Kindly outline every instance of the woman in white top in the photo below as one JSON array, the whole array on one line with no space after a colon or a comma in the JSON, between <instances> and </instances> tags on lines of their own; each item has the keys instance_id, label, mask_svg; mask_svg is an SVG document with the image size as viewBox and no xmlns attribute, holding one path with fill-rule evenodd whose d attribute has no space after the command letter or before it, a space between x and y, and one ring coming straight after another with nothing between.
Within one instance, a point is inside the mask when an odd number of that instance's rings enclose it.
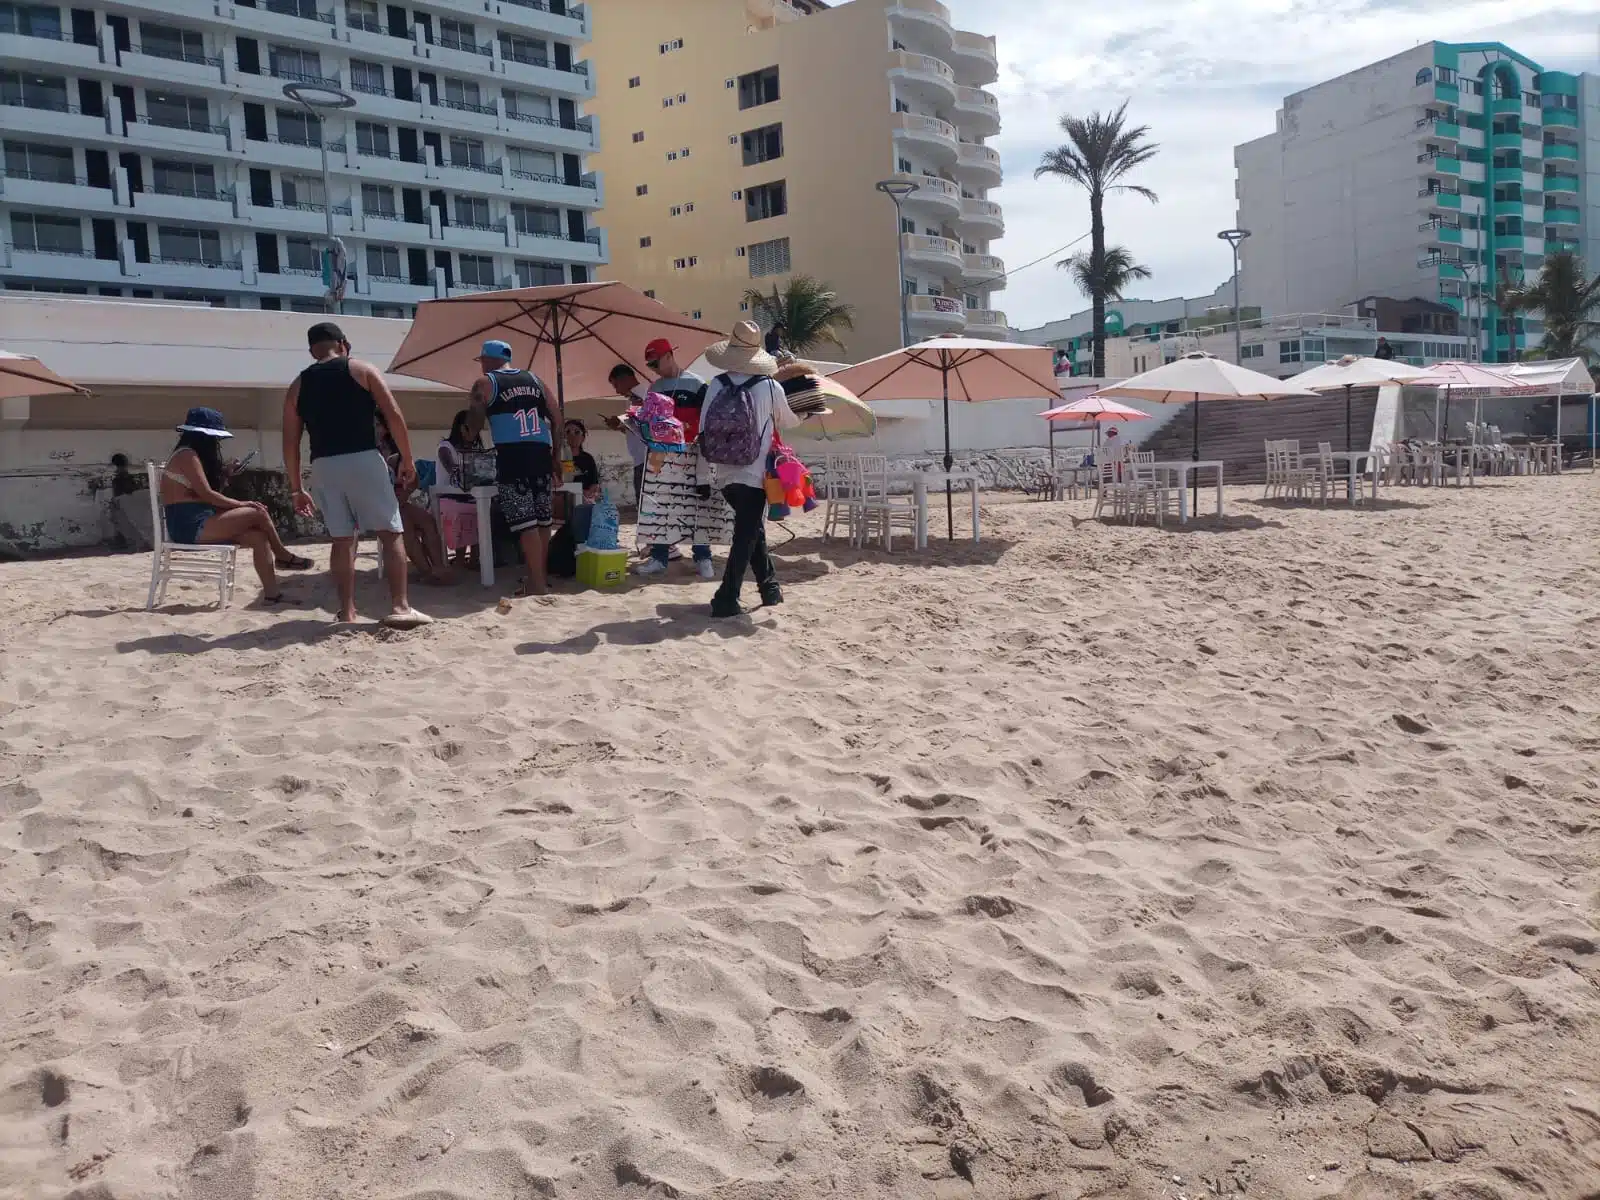
<instances>
[{"instance_id":1,"label":"woman in white top","mask_svg":"<svg viewBox=\"0 0 1600 1200\"><path fill-rule=\"evenodd\" d=\"M465 486L463 452L484 449L481 438L473 439L468 432L469 410L461 410L456 414L448 437L439 443L436 453L437 490L441 530L446 549L454 555L454 564L474 570L478 567L478 527L475 501Z\"/></svg>"}]
</instances>

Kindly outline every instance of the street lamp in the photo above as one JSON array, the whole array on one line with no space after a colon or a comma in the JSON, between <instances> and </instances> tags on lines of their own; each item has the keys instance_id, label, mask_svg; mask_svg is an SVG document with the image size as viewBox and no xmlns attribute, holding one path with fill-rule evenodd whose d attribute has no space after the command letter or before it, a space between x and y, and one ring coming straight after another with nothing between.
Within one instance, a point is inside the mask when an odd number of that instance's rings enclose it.
<instances>
[{"instance_id":1,"label":"street lamp","mask_svg":"<svg viewBox=\"0 0 1600 1200\"><path fill-rule=\"evenodd\" d=\"M1472 340L1469 361L1482 362L1481 328L1484 318L1484 299L1480 286L1473 278L1483 267L1483 263L1463 261L1460 265L1465 286L1463 301L1463 314Z\"/></svg>"},{"instance_id":2,"label":"street lamp","mask_svg":"<svg viewBox=\"0 0 1600 1200\"><path fill-rule=\"evenodd\" d=\"M906 197L919 190L919 185L911 180L893 179L876 182L876 189L889 196L894 203L896 212L896 242L898 261L898 272L897 287L899 294L902 348L911 344L905 284L905 277L902 205Z\"/></svg>"},{"instance_id":3,"label":"street lamp","mask_svg":"<svg viewBox=\"0 0 1600 1200\"><path fill-rule=\"evenodd\" d=\"M1249 230L1242 229L1231 229L1217 233L1218 238L1229 243L1233 258L1233 278L1235 341L1235 365L1242 365L1242 341L1241 334L1242 322L1240 310L1240 279L1239 248L1241 243L1252 235Z\"/></svg>"},{"instance_id":4,"label":"street lamp","mask_svg":"<svg viewBox=\"0 0 1600 1200\"><path fill-rule=\"evenodd\" d=\"M354 96L331 84L295 82L283 86L283 95L304 107L310 117L317 122L321 158L328 253L337 258L337 264L329 262L329 291L325 301L330 312L337 314L342 310L343 279L345 270L343 245L334 237L332 195L326 136L319 109L331 111L353 108L357 102Z\"/></svg>"}]
</instances>

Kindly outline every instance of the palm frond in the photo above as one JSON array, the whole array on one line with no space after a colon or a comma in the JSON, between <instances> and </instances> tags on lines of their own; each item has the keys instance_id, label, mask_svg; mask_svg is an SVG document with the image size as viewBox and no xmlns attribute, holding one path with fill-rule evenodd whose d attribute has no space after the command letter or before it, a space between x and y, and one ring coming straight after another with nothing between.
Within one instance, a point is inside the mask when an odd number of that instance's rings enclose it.
<instances>
[{"instance_id":1,"label":"palm frond","mask_svg":"<svg viewBox=\"0 0 1600 1200\"><path fill-rule=\"evenodd\" d=\"M1107 247L1102 255L1096 256L1093 251L1085 251L1058 262L1057 267L1070 272L1076 285L1084 295L1092 298L1098 295L1101 299L1122 300L1128 288L1136 281L1150 278L1152 273L1148 268L1134 261L1132 254L1124 246Z\"/></svg>"},{"instance_id":2,"label":"palm frond","mask_svg":"<svg viewBox=\"0 0 1600 1200\"><path fill-rule=\"evenodd\" d=\"M757 322L767 330L778 329L781 345L794 353L804 355L827 343L844 350L841 334L853 329L854 307L840 301L837 293L827 284L803 274L793 276L782 291L775 284L770 294L754 289L747 290L743 298Z\"/></svg>"}]
</instances>

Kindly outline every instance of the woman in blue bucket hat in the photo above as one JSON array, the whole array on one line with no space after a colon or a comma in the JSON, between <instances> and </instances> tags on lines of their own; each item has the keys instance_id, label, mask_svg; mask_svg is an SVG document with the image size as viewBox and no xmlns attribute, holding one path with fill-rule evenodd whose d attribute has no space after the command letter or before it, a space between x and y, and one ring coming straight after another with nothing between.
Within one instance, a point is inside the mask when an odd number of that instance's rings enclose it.
<instances>
[{"instance_id":1,"label":"woman in blue bucket hat","mask_svg":"<svg viewBox=\"0 0 1600 1200\"><path fill-rule=\"evenodd\" d=\"M235 500L221 494L228 472L221 455L221 443L232 436L221 413L208 407L191 408L176 430L181 436L161 475L160 492L168 541L181 545L233 544L250 549L266 603L277 603L285 600L276 578L276 569L308 569L313 561L293 554L283 543L266 508L257 502Z\"/></svg>"}]
</instances>

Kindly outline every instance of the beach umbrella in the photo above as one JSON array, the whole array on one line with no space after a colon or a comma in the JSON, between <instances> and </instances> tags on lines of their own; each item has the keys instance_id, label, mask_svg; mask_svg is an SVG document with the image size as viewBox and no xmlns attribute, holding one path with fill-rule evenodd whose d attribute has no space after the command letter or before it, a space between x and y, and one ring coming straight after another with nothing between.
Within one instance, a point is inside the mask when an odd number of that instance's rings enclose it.
<instances>
[{"instance_id":1,"label":"beach umbrella","mask_svg":"<svg viewBox=\"0 0 1600 1200\"><path fill-rule=\"evenodd\" d=\"M62 377L47 367L36 357L0 350L0 398L7 398L67 393L88 394L86 389Z\"/></svg>"},{"instance_id":2,"label":"beach umbrella","mask_svg":"<svg viewBox=\"0 0 1600 1200\"><path fill-rule=\"evenodd\" d=\"M837 371L832 377L865 401L926 399L938 393L943 399L944 445L943 468L949 473L953 463L950 440L950 402L981 402L1038 397L1056 399L1059 395L1051 348L952 336L924 341ZM949 480L946 484L948 536L953 540L953 505Z\"/></svg>"},{"instance_id":3,"label":"beach umbrella","mask_svg":"<svg viewBox=\"0 0 1600 1200\"><path fill-rule=\"evenodd\" d=\"M1292 383L1250 370L1203 352L1192 352L1162 366L1100 389L1097 395L1175 403L1194 402L1192 461L1199 461L1200 402L1236 399L1268 400L1315 395ZM1195 478L1193 503L1197 506L1198 482Z\"/></svg>"},{"instance_id":4,"label":"beach umbrella","mask_svg":"<svg viewBox=\"0 0 1600 1200\"><path fill-rule=\"evenodd\" d=\"M1340 387L1344 389L1346 404L1346 450L1352 450L1352 389L1356 386L1382 386L1388 384L1413 382L1426 375L1426 370L1399 361L1348 355L1332 362L1326 362L1291 377L1291 381L1309 391L1320 392Z\"/></svg>"},{"instance_id":5,"label":"beach umbrella","mask_svg":"<svg viewBox=\"0 0 1600 1200\"><path fill-rule=\"evenodd\" d=\"M1485 395L1507 395L1522 390L1499 369L1481 364L1462 361L1445 361L1431 365L1421 377L1411 381L1423 385L1430 385L1442 390L1443 425L1440 421L1441 396L1436 392L1435 419L1435 441L1445 442L1448 431L1449 408L1452 391L1470 391L1474 400L1474 417L1472 431L1473 453L1475 457L1478 418L1481 414L1481 398Z\"/></svg>"},{"instance_id":6,"label":"beach umbrella","mask_svg":"<svg viewBox=\"0 0 1600 1200\"><path fill-rule=\"evenodd\" d=\"M727 334L693 321L627 285L617 282L598 282L475 293L418 303L415 319L387 370L468 390L482 374L476 360L482 343L493 338L511 344L514 365L555 381L558 405L563 411L568 390L580 398L611 395L608 373L621 362L630 365L643 380L652 377L642 355L648 341L665 337L673 343L681 361L691 360Z\"/></svg>"},{"instance_id":7,"label":"beach umbrella","mask_svg":"<svg viewBox=\"0 0 1600 1200\"><path fill-rule=\"evenodd\" d=\"M1098 449L1100 429L1102 425L1119 422L1151 419L1150 414L1099 395L1091 395L1038 414L1050 423L1051 449L1051 461L1054 462L1053 436L1056 422L1093 422L1095 431L1095 444Z\"/></svg>"}]
</instances>

